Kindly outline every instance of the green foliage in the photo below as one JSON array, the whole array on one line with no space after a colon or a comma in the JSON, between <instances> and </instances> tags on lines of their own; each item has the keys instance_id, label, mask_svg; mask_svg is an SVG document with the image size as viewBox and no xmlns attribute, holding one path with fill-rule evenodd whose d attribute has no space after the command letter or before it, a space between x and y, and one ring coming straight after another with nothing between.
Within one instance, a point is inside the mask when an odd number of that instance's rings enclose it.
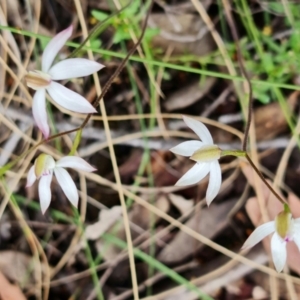
<instances>
[{"instance_id":1,"label":"green foliage","mask_svg":"<svg viewBox=\"0 0 300 300\"><path fill-rule=\"evenodd\" d=\"M300 33L300 22L294 22L294 29L284 38L277 39L270 35L264 34L264 32L256 28L255 29L255 35L256 42L254 42L254 47L249 48L251 37L249 37L248 43L241 43L243 50L243 54L246 64L246 68L252 78L258 79L265 78L263 80L282 83L287 83L291 82L293 78L299 74L299 64L300 42L299 31ZM272 100L277 100L272 97L272 87L269 87L261 85L254 85L253 90L254 98L265 104L270 102ZM297 6L298 13L300 13L300 6Z\"/></svg>"},{"instance_id":2,"label":"green foliage","mask_svg":"<svg viewBox=\"0 0 300 300\"><path fill-rule=\"evenodd\" d=\"M102 22L106 21L106 28L111 25L115 31L112 41L113 44L118 44L124 41L131 40L130 29L134 30L139 27L139 23L143 20L144 11L140 10L141 4L140 0L133 0L130 4L117 14L110 18L108 14L102 11L96 10L92 10L91 15L98 21ZM159 33L159 29L154 29L148 28L145 33L144 39L149 41L155 36Z\"/></svg>"}]
</instances>

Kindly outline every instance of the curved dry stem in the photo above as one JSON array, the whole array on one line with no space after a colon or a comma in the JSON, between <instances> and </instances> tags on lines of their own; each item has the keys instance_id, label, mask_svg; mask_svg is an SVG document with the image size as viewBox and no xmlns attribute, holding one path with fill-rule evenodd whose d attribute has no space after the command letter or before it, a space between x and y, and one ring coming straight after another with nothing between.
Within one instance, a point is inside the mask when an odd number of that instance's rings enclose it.
<instances>
[{"instance_id":1,"label":"curved dry stem","mask_svg":"<svg viewBox=\"0 0 300 300\"><path fill-rule=\"evenodd\" d=\"M278 200L283 204L287 204L287 203L273 188L264 177L263 175L255 165L248 154L246 153L245 152L245 157L248 161L251 166L257 174L269 189Z\"/></svg>"},{"instance_id":2,"label":"curved dry stem","mask_svg":"<svg viewBox=\"0 0 300 300\"><path fill-rule=\"evenodd\" d=\"M242 146L243 151L246 151L250 128L252 120L253 106L253 92L251 82L248 74L246 70L244 65L243 58L239 42L239 38L237 30L234 22L233 19L229 5L227 0L223 0L227 20L232 33L233 38L236 45L237 56L239 65L243 75L246 80L248 87L249 95L248 102L248 106L247 119Z\"/></svg>"}]
</instances>

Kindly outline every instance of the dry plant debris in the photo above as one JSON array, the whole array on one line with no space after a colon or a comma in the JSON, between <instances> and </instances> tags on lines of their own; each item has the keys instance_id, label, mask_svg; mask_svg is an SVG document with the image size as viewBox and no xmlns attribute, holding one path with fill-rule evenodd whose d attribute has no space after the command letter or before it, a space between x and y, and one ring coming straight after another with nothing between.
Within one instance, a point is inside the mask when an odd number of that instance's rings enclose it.
<instances>
[{"instance_id":1,"label":"dry plant debris","mask_svg":"<svg viewBox=\"0 0 300 300\"><path fill-rule=\"evenodd\" d=\"M299 27L300 4L291 0L273 1L143 1L46 0L40 1L0 0L0 300L45 300L49 299L100 300L218 299L222 300L267 299L300 299L300 254L296 245L290 242L290 218L278 218L284 207L284 217L300 218L299 151ZM260 224L277 219L276 232L282 232L281 240L287 247L287 257L282 274L274 270L274 252L267 237L252 249L240 251L244 242ZM253 117L245 148L241 147L249 120L248 102L253 104ZM251 161L268 178L269 188L256 176ZM130 52L139 41L136 51ZM130 53L129 61L123 60ZM247 74L251 84L245 80Z\"/></svg>"}]
</instances>

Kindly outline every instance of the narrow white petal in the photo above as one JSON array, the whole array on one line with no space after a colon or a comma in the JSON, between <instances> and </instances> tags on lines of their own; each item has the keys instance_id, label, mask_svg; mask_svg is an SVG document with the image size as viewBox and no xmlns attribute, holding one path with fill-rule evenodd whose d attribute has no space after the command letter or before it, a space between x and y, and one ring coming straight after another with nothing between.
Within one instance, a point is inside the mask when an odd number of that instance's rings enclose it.
<instances>
[{"instance_id":1,"label":"narrow white petal","mask_svg":"<svg viewBox=\"0 0 300 300\"><path fill-rule=\"evenodd\" d=\"M36 167L32 166L29 171L27 176L27 180L26 187L28 187L32 186L35 181L36 181L35 168Z\"/></svg>"},{"instance_id":2,"label":"narrow white petal","mask_svg":"<svg viewBox=\"0 0 300 300\"><path fill-rule=\"evenodd\" d=\"M105 66L96 62L82 58L70 58L72 59L68 59L61 61L53 66L49 71L48 74L52 76L50 77L54 80L60 80L74 78L87 76L97 72Z\"/></svg>"},{"instance_id":3,"label":"narrow white petal","mask_svg":"<svg viewBox=\"0 0 300 300\"><path fill-rule=\"evenodd\" d=\"M245 242L243 246L242 245L242 249L245 249L250 248L254 246L270 234L275 231L275 221L271 221L261 225L255 229Z\"/></svg>"},{"instance_id":4,"label":"narrow white petal","mask_svg":"<svg viewBox=\"0 0 300 300\"><path fill-rule=\"evenodd\" d=\"M208 174L209 170L209 164L207 163L196 163L195 165L180 178L175 185L178 186L183 186L195 184L200 181Z\"/></svg>"},{"instance_id":5,"label":"narrow white petal","mask_svg":"<svg viewBox=\"0 0 300 300\"><path fill-rule=\"evenodd\" d=\"M39 181L39 185L38 187L40 203L42 213L44 214L48 208L50 204L51 200L51 190L50 186L52 179L53 174L52 172L48 175L42 176Z\"/></svg>"},{"instance_id":6,"label":"narrow white petal","mask_svg":"<svg viewBox=\"0 0 300 300\"><path fill-rule=\"evenodd\" d=\"M283 269L286 261L287 255L286 247L286 243L283 239L279 237L279 235L275 232L272 237L271 240L271 249L273 261L277 272L281 272Z\"/></svg>"},{"instance_id":7,"label":"narrow white petal","mask_svg":"<svg viewBox=\"0 0 300 300\"><path fill-rule=\"evenodd\" d=\"M299 251L300 251L300 232L299 231L295 233L293 237L294 241L297 246Z\"/></svg>"},{"instance_id":8,"label":"narrow white petal","mask_svg":"<svg viewBox=\"0 0 300 300\"><path fill-rule=\"evenodd\" d=\"M292 231L293 233L293 237L294 241L297 246L300 252L300 218L295 218L297 219L294 219Z\"/></svg>"},{"instance_id":9,"label":"narrow white petal","mask_svg":"<svg viewBox=\"0 0 300 300\"><path fill-rule=\"evenodd\" d=\"M53 81L49 86L47 89L50 95L56 103L67 109L71 111L82 113L92 113L96 112L96 110L85 98L60 84Z\"/></svg>"},{"instance_id":10,"label":"narrow white petal","mask_svg":"<svg viewBox=\"0 0 300 300\"><path fill-rule=\"evenodd\" d=\"M78 194L77 189L73 180L70 175L66 170L62 168L56 167L54 170L54 172L58 182L69 201L76 207L78 206L78 201L79 197Z\"/></svg>"},{"instance_id":11,"label":"narrow white petal","mask_svg":"<svg viewBox=\"0 0 300 300\"><path fill-rule=\"evenodd\" d=\"M206 145L213 145L213 140L211 135L209 131L205 125L201 122L189 117L183 116L183 120L184 120L188 127L192 129Z\"/></svg>"},{"instance_id":12,"label":"narrow white petal","mask_svg":"<svg viewBox=\"0 0 300 300\"><path fill-rule=\"evenodd\" d=\"M193 141L188 141L181 143L174 147L169 150L175 154L176 154L184 156L192 156L193 153L198 150L203 146L203 142L202 142L195 140L191 140Z\"/></svg>"},{"instance_id":13,"label":"narrow white petal","mask_svg":"<svg viewBox=\"0 0 300 300\"><path fill-rule=\"evenodd\" d=\"M46 73L47 73L56 56L60 50L61 49L72 34L73 29L72 25L67 28L56 35L51 40L47 45L44 51L42 58L42 71Z\"/></svg>"},{"instance_id":14,"label":"narrow white petal","mask_svg":"<svg viewBox=\"0 0 300 300\"><path fill-rule=\"evenodd\" d=\"M291 222L292 229L291 227L291 232L294 234L300 233L300 218L295 218L297 219L292 219L292 224Z\"/></svg>"},{"instance_id":15,"label":"narrow white petal","mask_svg":"<svg viewBox=\"0 0 300 300\"><path fill-rule=\"evenodd\" d=\"M92 172L96 170L96 169L86 162L86 161L79 157L73 156L67 156L60 159L56 162L56 167L67 168L71 168L80 170L88 172Z\"/></svg>"},{"instance_id":16,"label":"narrow white petal","mask_svg":"<svg viewBox=\"0 0 300 300\"><path fill-rule=\"evenodd\" d=\"M34 119L36 123L36 124L43 134L46 139L49 137L50 130L47 119L46 102L45 93L45 89L39 89L41 90L37 90L33 98L32 110Z\"/></svg>"},{"instance_id":17,"label":"narrow white petal","mask_svg":"<svg viewBox=\"0 0 300 300\"><path fill-rule=\"evenodd\" d=\"M221 187L222 179L221 169L220 165L218 161L213 161L211 162L210 163L210 177L208 186L206 194L206 200L208 207L210 204L217 195Z\"/></svg>"}]
</instances>

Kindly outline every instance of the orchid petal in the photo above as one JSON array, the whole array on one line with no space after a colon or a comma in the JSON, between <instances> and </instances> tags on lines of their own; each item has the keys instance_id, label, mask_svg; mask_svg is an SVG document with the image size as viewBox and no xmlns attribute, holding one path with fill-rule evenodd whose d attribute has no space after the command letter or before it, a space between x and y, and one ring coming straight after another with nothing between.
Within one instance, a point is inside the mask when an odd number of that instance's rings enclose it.
<instances>
[{"instance_id":1,"label":"orchid petal","mask_svg":"<svg viewBox=\"0 0 300 300\"><path fill-rule=\"evenodd\" d=\"M294 218L293 231L293 237L294 241L297 246L300 252L300 218L296 218L295 220Z\"/></svg>"},{"instance_id":2,"label":"orchid petal","mask_svg":"<svg viewBox=\"0 0 300 300\"><path fill-rule=\"evenodd\" d=\"M176 154L184 156L190 156L196 151L203 146L203 143L201 141L193 140L191 141L189 141L183 142L169 150L175 154Z\"/></svg>"},{"instance_id":3,"label":"orchid petal","mask_svg":"<svg viewBox=\"0 0 300 300\"><path fill-rule=\"evenodd\" d=\"M35 166L32 166L29 171L27 175L27 180L26 187L29 187L33 185L33 184L36 180L35 170Z\"/></svg>"},{"instance_id":4,"label":"orchid petal","mask_svg":"<svg viewBox=\"0 0 300 300\"><path fill-rule=\"evenodd\" d=\"M54 80L62 80L72 78L83 77L94 73L97 72L105 66L96 62L82 58L70 58L72 59L68 59L61 61L53 66L49 71L48 74L52 76L50 77Z\"/></svg>"},{"instance_id":5,"label":"orchid petal","mask_svg":"<svg viewBox=\"0 0 300 300\"><path fill-rule=\"evenodd\" d=\"M50 129L47 120L46 102L45 93L45 89L39 89L41 90L37 90L33 98L32 110L34 119L36 123L36 124L43 134L46 139L49 137Z\"/></svg>"},{"instance_id":6,"label":"orchid petal","mask_svg":"<svg viewBox=\"0 0 300 300\"><path fill-rule=\"evenodd\" d=\"M300 250L300 237L299 233L297 234L295 234L293 238L295 243L297 245L299 252Z\"/></svg>"},{"instance_id":7,"label":"orchid petal","mask_svg":"<svg viewBox=\"0 0 300 300\"><path fill-rule=\"evenodd\" d=\"M69 173L64 169L59 167L55 167L54 172L58 182L69 201L76 207L78 206L78 202L79 198L78 194L77 189L73 180Z\"/></svg>"},{"instance_id":8,"label":"orchid petal","mask_svg":"<svg viewBox=\"0 0 300 300\"><path fill-rule=\"evenodd\" d=\"M286 243L275 231L271 239L271 249L273 261L277 272L281 272L283 269L287 258Z\"/></svg>"},{"instance_id":9,"label":"orchid petal","mask_svg":"<svg viewBox=\"0 0 300 300\"><path fill-rule=\"evenodd\" d=\"M204 144L209 145L213 145L213 140L211 135L209 131L205 125L199 121L195 120L195 119L184 116L183 115L183 119L187 126L193 130L204 143Z\"/></svg>"},{"instance_id":10,"label":"orchid petal","mask_svg":"<svg viewBox=\"0 0 300 300\"><path fill-rule=\"evenodd\" d=\"M250 248L254 246L267 236L273 232L275 231L275 221L271 221L261 225L255 229L245 242L243 246L242 245L242 249L245 249Z\"/></svg>"},{"instance_id":11,"label":"orchid petal","mask_svg":"<svg viewBox=\"0 0 300 300\"><path fill-rule=\"evenodd\" d=\"M47 45L43 53L42 60L42 71L46 73L47 73L57 54L64 45L71 35L72 35L73 27L72 25L67 28L56 35L55 35Z\"/></svg>"},{"instance_id":12,"label":"orchid petal","mask_svg":"<svg viewBox=\"0 0 300 300\"><path fill-rule=\"evenodd\" d=\"M96 170L96 169L86 162L86 161L79 157L73 156L67 156L60 159L56 162L56 167L67 168L71 168L80 170L88 172L92 172Z\"/></svg>"},{"instance_id":13,"label":"orchid petal","mask_svg":"<svg viewBox=\"0 0 300 300\"><path fill-rule=\"evenodd\" d=\"M206 200L208 207L210 204L214 199L217 195L221 187L222 179L222 175L220 165L218 161L214 161L210 162L210 177L208 186L206 194Z\"/></svg>"},{"instance_id":14,"label":"orchid petal","mask_svg":"<svg viewBox=\"0 0 300 300\"><path fill-rule=\"evenodd\" d=\"M38 192L39 190L39 195L41 210L43 214L45 213L49 206L51 201L51 190L50 185L52 180L53 172L52 172L48 175L42 176L40 180L39 181Z\"/></svg>"},{"instance_id":15,"label":"orchid petal","mask_svg":"<svg viewBox=\"0 0 300 300\"><path fill-rule=\"evenodd\" d=\"M195 165L180 178L175 185L178 186L183 186L195 184L203 179L208 173L210 169L210 165L207 163L196 163Z\"/></svg>"},{"instance_id":16,"label":"orchid petal","mask_svg":"<svg viewBox=\"0 0 300 300\"><path fill-rule=\"evenodd\" d=\"M97 112L95 108L83 97L77 93L74 92L58 83L53 81L49 86L47 89L50 95L56 103L60 105L64 108L71 111L82 113L92 113Z\"/></svg>"}]
</instances>

